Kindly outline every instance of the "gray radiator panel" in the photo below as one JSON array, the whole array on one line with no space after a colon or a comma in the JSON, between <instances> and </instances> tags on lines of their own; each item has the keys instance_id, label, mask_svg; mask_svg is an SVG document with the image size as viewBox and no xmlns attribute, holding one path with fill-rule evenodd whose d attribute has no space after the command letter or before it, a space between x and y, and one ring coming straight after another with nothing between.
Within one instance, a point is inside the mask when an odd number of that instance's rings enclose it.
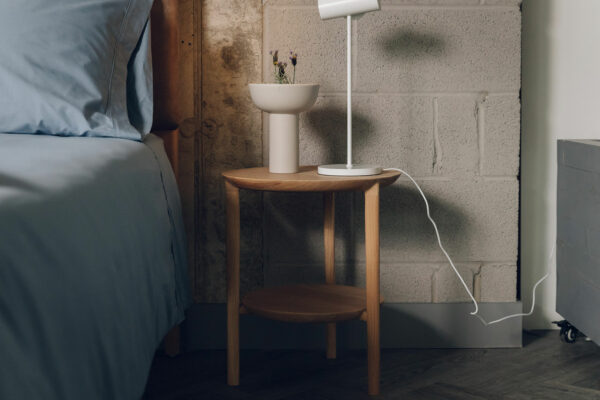
<instances>
[{"instance_id":1,"label":"gray radiator panel","mask_svg":"<svg viewBox=\"0 0 600 400\"><path fill-rule=\"evenodd\" d=\"M558 141L557 218L557 310L563 317L597 343L600 343L600 143L596 141Z\"/></svg>"}]
</instances>

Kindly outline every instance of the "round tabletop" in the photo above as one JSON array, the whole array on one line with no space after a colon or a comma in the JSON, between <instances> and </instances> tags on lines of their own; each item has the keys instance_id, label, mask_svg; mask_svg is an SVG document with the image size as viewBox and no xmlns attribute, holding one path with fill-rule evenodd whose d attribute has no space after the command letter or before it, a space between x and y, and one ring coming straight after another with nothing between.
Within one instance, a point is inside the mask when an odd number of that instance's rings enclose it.
<instances>
[{"instance_id":1,"label":"round tabletop","mask_svg":"<svg viewBox=\"0 0 600 400\"><path fill-rule=\"evenodd\" d=\"M378 183L382 186L390 185L397 180L401 173L394 171L385 171L380 175L347 177L319 175L317 172L317 166L302 166L298 173L283 174L277 173L270 173L266 167L252 168L233 170L227 171L223 173L224 178L232 184L240 188L253 190L272 191L303 192L351 191L356 190L366 190L376 183Z\"/></svg>"}]
</instances>

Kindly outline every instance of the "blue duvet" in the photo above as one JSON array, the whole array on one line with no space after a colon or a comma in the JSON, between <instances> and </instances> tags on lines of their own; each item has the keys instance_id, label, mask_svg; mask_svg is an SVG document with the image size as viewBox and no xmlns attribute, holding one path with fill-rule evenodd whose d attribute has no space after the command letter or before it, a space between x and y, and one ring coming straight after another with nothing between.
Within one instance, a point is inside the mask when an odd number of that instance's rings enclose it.
<instances>
[{"instance_id":1,"label":"blue duvet","mask_svg":"<svg viewBox=\"0 0 600 400\"><path fill-rule=\"evenodd\" d=\"M0 134L0 399L90 400L95 399L139 399L142 395L154 351L168 330L183 319L185 309L190 303L180 202L175 181L160 139L151 134L143 143L121 139L62 137L34 135Z\"/></svg>"}]
</instances>

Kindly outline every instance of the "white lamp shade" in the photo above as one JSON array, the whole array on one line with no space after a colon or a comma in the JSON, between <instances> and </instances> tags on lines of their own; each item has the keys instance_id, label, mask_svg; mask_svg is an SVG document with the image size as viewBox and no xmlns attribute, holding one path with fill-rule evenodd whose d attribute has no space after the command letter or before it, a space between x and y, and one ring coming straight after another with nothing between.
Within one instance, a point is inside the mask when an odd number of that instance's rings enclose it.
<instances>
[{"instance_id":1,"label":"white lamp shade","mask_svg":"<svg viewBox=\"0 0 600 400\"><path fill-rule=\"evenodd\" d=\"M318 0L318 4L320 16L322 20L343 17L379 10L380 9L379 0Z\"/></svg>"}]
</instances>

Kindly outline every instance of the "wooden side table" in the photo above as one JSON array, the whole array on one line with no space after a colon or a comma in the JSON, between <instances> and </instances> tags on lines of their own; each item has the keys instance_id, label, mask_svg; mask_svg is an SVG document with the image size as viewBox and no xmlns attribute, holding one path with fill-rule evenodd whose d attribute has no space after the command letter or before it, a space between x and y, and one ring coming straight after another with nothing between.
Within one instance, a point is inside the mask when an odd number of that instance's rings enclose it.
<instances>
[{"instance_id":1,"label":"wooden side table","mask_svg":"<svg viewBox=\"0 0 600 400\"><path fill-rule=\"evenodd\" d=\"M225 172L227 225L227 258L228 366L228 385L239 386L239 314L250 313L277 320L292 322L316 322L327 323L327 358L336 358L336 323L353 319L360 319L367 322L368 382L368 392L372 395L379 394L380 364L380 304L382 300L380 295L379 234L379 187L391 184L401 175L397 172L386 171L380 175L359 177L338 177L317 175L317 167L302 167L296 174L270 174L267 168L251 168ZM240 302L240 227L239 188L262 191L307 192L324 192L325 285L299 285L261 289L248 294ZM365 195L366 288L335 285L334 225L335 191L363 191Z\"/></svg>"}]
</instances>

